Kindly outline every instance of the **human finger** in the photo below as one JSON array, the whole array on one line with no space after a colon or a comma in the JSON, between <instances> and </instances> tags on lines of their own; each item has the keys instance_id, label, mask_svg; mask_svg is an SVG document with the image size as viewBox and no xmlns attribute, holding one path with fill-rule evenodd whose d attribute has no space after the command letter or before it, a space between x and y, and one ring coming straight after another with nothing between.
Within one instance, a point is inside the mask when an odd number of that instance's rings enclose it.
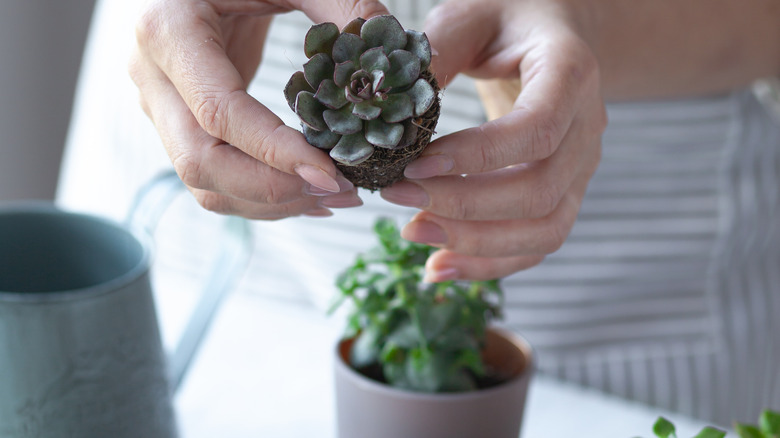
<instances>
[{"instance_id":1,"label":"human finger","mask_svg":"<svg viewBox=\"0 0 780 438\"><path fill-rule=\"evenodd\" d=\"M289 175L297 174L305 179L313 174L318 175L326 188L337 190L336 169L327 155L309 145L298 131L287 126L274 114L246 92L246 82L227 55L219 21L221 11L211 3L173 0L168 2L159 2L144 15L137 32L141 54L152 60L171 82L203 130L209 135L234 146L258 160Z\"/></svg>"},{"instance_id":2,"label":"human finger","mask_svg":"<svg viewBox=\"0 0 780 438\"><path fill-rule=\"evenodd\" d=\"M462 280L483 281L501 278L516 272L536 266L544 260L544 256L483 257L466 256L447 250L438 250L431 255L426 263L424 281L433 283L451 280Z\"/></svg>"},{"instance_id":3,"label":"human finger","mask_svg":"<svg viewBox=\"0 0 780 438\"><path fill-rule=\"evenodd\" d=\"M486 50L498 35L501 28L499 20L500 15L494 2L448 1L439 4L428 13L424 27L432 48L438 53L431 59L431 70L435 75L439 84L444 88L461 72L472 70L479 61L485 59Z\"/></svg>"},{"instance_id":4,"label":"human finger","mask_svg":"<svg viewBox=\"0 0 780 438\"><path fill-rule=\"evenodd\" d=\"M254 220L276 220L303 215L318 217L331 216L331 208L350 208L362 205L362 201L359 197L355 189L323 197L307 197L283 204L266 204L256 203L234 198L210 191L189 188L198 203L206 210L221 214L239 216Z\"/></svg>"},{"instance_id":5,"label":"human finger","mask_svg":"<svg viewBox=\"0 0 780 438\"><path fill-rule=\"evenodd\" d=\"M323 1L319 0L315 1L305 0L276 0L272 3L277 3L288 4L293 8L303 11L314 23L327 22L332 22L336 24L341 28L352 20L359 17L366 19L379 15L385 15L390 14L384 4L377 0L339 0Z\"/></svg>"},{"instance_id":6,"label":"human finger","mask_svg":"<svg viewBox=\"0 0 780 438\"><path fill-rule=\"evenodd\" d=\"M419 214L403 228L402 235L405 239L447 249L465 255L485 257L504 257L522 255L545 255L557 251L566 239L577 217L581 200L579 193L585 190L574 189L565 195L554 211L542 218L530 219L477 221L454 220L425 212Z\"/></svg>"},{"instance_id":7,"label":"human finger","mask_svg":"<svg viewBox=\"0 0 780 438\"><path fill-rule=\"evenodd\" d=\"M267 204L278 204L292 201L303 196L306 186L303 180L275 169L259 161L240 150L203 131L173 86L161 72L156 73L152 66L134 68L143 72L137 72L134 77L143 97L143 106L154 123L166 150L179 176L186 185L192 188L212 191L253 202ZM134 63L144 63L143 59L137 58ZM316 173L308 179L318 178Z\"/></svg>"},{"instance_id":8,"label":"human finger","mask_svg":"<svg viewBox=\"0 0 780 438\"><path fill-rule=\"evenodd\" d=\"M589 137L583 133L585 122L574 122L555 155L544 160L512 166L489 172L464 175L453 175L417 180L405 180L383 190L381 194L384 199L397 204L420 208L447 218L469 220L498 220L545 217L554 210L577 176L584 172L591 174L599 163L600 138Z\"/></svg>"},{"instance_id":9,"label":"human finger","mask_svg":"<svg viewBox=\"0 0 780 438\"><path fill-rule=\"evenodd\" d=\"M555 252L564 242L574 222L585 191L587 179L583 177L583 182L565 198L558 212L545 220L492 222L468 221L452 221L424 212L418 214L402 230L401 235L408 240L430 244L441 249L430 256L426 264L426 281L435 282L456 279L483 280L502 277L537 265L549 254Z\"/></svg>"},{"instance_id":10,"label":"human finger","mask_svg":"<svg viewBox=\"0 0 780 438\"><path fill-rule=\"evenodd\" d=\"M541 160L553 155L571 127L574 120L581 112L588 112L588 136L599 136L606 125L606 115L599 92L598 68L595 59L575 37L558 37L559 43L545 42L541 49L525 54L519 66L522 80L522 90L514 104L513 110L504 116L475 127L456 132L433 141L416 161L406 167L405 176L409 178L428 178L433 176L468 174L490 171L515 164Z\"/></svg>"}]
</instances>

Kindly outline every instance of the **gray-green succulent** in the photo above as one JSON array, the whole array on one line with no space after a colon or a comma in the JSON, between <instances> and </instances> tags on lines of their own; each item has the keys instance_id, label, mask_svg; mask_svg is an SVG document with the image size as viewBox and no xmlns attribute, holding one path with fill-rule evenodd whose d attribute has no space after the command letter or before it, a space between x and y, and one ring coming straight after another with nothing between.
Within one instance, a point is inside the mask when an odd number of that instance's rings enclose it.
<instances>
[{"instance_id":1,"label":"gray-green succulent","mask_svg":"<svg viewBox=\"0 0 780 438\"><path fill-rule=\"evenodd\" d=\"M435 101L437 93L423 74L431 63L431 48L425 33L404 29L395 17L387 15L366 20L359 18L352 21L340 31L334 23L323 23L312 26L305 37L304 52L309 59L300 71L294 73L283 91L288 103L300 118L306 140L314 146L330 151L331 158L345 165L354 166L368 159L373 153L375 148L400 149L415 143L419 127L415 123L415 118L425 114Z\"/></svg>"}]
</instances>

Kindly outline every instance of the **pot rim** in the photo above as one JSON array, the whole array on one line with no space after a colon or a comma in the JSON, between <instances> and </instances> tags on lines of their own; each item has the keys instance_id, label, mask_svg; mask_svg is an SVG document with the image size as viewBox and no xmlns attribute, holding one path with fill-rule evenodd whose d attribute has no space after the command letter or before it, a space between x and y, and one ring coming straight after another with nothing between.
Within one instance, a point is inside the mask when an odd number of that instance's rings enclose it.
<instances>
[{"instance_id":1,"label":"pot rim","mask_svg":"<svg viewBox=\"0 0 780 438\"><path fill-rule=\"evenodd\" d=\"M521 353L526 360L525 366L521 372L504 382L492 387L473 391L441 393L431 393L419 392L396 387L371 379L358 372L345 362L340 352L341 346L352 338L342 338L336 343L335 352L336 359L335 363L336 371L345 375L357 385L367 390L386 394L393 397L404 399L426 400L444 402L460 402L472 399L486 398L497 392L510 390L517 386L526 384L534 373L536 368L536 356L534 348L522 335L507 329L498 327L491 327L486 329L504 338L513 344Z\"/></svg>"},{"instance_id":2,"label":"pot rim","mask_svg":"<svg viewBox=\"0 0 780 438\"><path fill-rule=\"evenodd\" d=\"M87 213L76 212L63 209L51 202L43 201L20 201L0 204L0 215L14 214L57 217L69 217L107 227L125 234L140 246L140 254L136 263L120 275L102 282L78 288L54 291L38 292L26 292L0 289L0 303L16 303L39 304L60 302L94 297L127 287L149 272L152 251L151 236L134 227L127 227L113 220Z\"/></svg>"}]
</instances>

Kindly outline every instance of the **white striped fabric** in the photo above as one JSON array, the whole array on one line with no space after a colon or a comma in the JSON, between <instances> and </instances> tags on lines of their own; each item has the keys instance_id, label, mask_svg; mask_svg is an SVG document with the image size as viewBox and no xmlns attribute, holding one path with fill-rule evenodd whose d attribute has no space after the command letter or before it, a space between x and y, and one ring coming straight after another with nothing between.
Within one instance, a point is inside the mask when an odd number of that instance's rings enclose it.
<instances>
[{"instance_id":1,"label":"white striped fabric","mask_svg":"<svg viewBox=\"0 0 780 438\"><path fill-rule=\"evenodd\" d=\"M752 421L762 407L780 408L780 192L780 129L749 92L703 99L610 105L601 166L592 180L577 223L564 246L539 266L504 279L508 299L504 324L525 334L535 346L541 372L728 426L733 420ZM135 90L129 81L105 80L122 76L131 44L128 2L100 1L83 71L80 87L63 171L60 198L64 205L116 215L125 210L133 191L158 169L168 165L158 139L137 106ZM238 293L269 295L325 307L335 292L333 283L336 273L349 264L356 253L373 245L369 230L376 216L385 215L405 221L416 211L392 205L366 192L364 207L339 211L330 219L297 218L255 225L255 255ZM160 248L155 277L162 289L197 290L210 246L197 241L213 237L214 217L187 199L176 202L157 234ZM299 125L280 93L288 77L304 63L300 41L311 23L300 13L290 13L274 21L262 66L249 91L292 126ZM439 136L480 123L485 119L471 81L459 77L444 93ZM407 27L421 28L423 15L435 2L428 0L398 0L386 2ZM184 291L173 291L177 307L193 302Z\"/></svg>"}]
</instances>

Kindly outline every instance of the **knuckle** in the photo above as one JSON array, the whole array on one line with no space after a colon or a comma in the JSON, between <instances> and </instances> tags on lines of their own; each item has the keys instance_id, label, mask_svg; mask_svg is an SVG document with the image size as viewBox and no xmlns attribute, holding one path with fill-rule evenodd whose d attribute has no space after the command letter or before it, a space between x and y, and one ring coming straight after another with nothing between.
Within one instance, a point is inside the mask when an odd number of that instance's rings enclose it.
<instances>
[{"instance_id":1,"label":"knuckle","mask_svg":"<svg viewBox=\"0 0 780 438\"><path fill-rule=\"evenodd\" d=\"M452 251L462 254L477 257L494 257L502 255L504 251L501 247L501 243L490 237L490 233L476 232L447 232L447 243L446 248Z\"/></svg>"},{"instance_id":2,"label":"knuckle","mask_svg":"<svg viewBox=\"0 0 780 438\"><path fill-rule=\"evenodd\" d=\"M532 137L530 142L531 156L533 160L538 160L547 158L553 154L557 147L557 141L561 128L560 123L556 117L554 111L549 111L545 110L541 114L537 116L533 124Z\"/></svg>"},{"instance_id":3,"label":"knuckle","mask_svg":"<svg viewBox=\"0 0 780 438\"><path fill-rule=\"evenodd\" d=\"M162 6L160 2L154 2L148 6L141 15L135 26L135 31L137 43L141 47L145 47L158 38L163 28L161 24L160 17L164 16L161 10Z\"/></svg>"},{"instance_id":4,"label":"knuckle","mask_svg":"<svg viewBox=\"0 0 780 438\"><path fill-rule=\"evenodd\" d=\"M506 166L511 158L512 154L510 149L514 148L515 139L501 135L502 129L491 129L498 122L494 121L482 125L477 128L484 140L481 147L476 148L478 153L473 158L472 166L474 167L474 171L479 173L497 169Z\"/></svg>"},{"instance_id":5,"label":"knuckle","mask_svg":"<svg viewBox=\"0 0 780 438\"><path fill-rule=\"evenodd\" d=\"M449 215L451 219L468 220L474 218L477 211L476 207L473 202L469 201L463 196L454 196L450 198Z\"/></svg>"},{"instance_id":6,"label":"knuckle","mask_svg":"<svg viewBox=\"0 0 780 438\"><path fill-rule=\"evenodd\" d=\"M549 215L556 209L560 201L562 194L556 185L541 184L534 190L533 190L527 198L525 209L525 214L531 218L541 218Z\"/></svg>"},{"instance_id":7,"label":"knuckle","mask_svg":"<svg viewBox=\"0 0 780 438\"><path fill-rule=\"evenodd\" d=\"M559 250L565 242L568 232L562 225L556 222L552 222L547 224L540 232L539 251L545 254L551 254Z\"/></svg>"},{"instance_id":8,"label":"knuckle","mask_svg":"<svg viewBox=\"0 0 780 438\"><path fill-rule=\"evenodd\" d=\"M173 160L173 165L176 172L184 184L189 187L197 189L202 189L203 187L201 171L201 163L199 159L191 154L185 154L180 155Z\"/></svg>"},{"instance_id":9,"label":"knuckle","mask_svg":"<svg viewBox=\"0 0 780 438\"><path fill-rule=\"evenodd\" d=\"M229 101L229 94L200 91L195 94L195 100L193 105L195 116L202 128L210 135L220 139L224 139L224 133L226 129L226 123L228 119Z\"/></svg>"},{"instance_id":10,"label":"knuckle","mask_svg":"<svg viewBox=\"0 0 780 438\"><path fill-rule=\"evenodd\" d=\"M580 38L575 36L569 36L561 47L565 47L565 58L567 62L561 66L564 77L572 85L577 85L582 86L582 84L593 85L597 85L600 79L600 70L598 61L595 55L587 43Z\"/></svg>"},{"instance_id":11,"label":"knuckle","mask_svg":"<svg viewBox=\"0 0 780 438\"><path fill-rule=\"evenodd\" d=\"M271 205L277 208L285 207L286 208L293 208L291 201L294 201L301 196L302 190L292 191L298 195L291 195L290 187L288 183L278 178L264 178L261 183L253 185L254 189L249 200L253 202L265 205ZM260 167L264 166L261 162L256 162L257 169L254 174L260 174L264 171Z\"/></svg>"},{"instance_id":12,"label":"knuckle","mask_svg":"<svg viewBox=\"0 0 780 438\"><path fill-rule=\"evenodd\" d=\"M263 203L271 205L278 205L283 204L287 201L284 195L284 191L273 182L269 182L264 188L258 197Z\"/></svg>"},{"instance_id":13,"label":"knuckle","mask_svg":"<svg viewBox=\"0 0 780 438\"><path fill-rule=\"evenodd\" d=\"M285 125L281 124L255 144L256 148L253 152L253 156L261 162L271 165L277 162L277 146L285 143L282 139L284 132Z\"/></svg>"}]
</instances>

